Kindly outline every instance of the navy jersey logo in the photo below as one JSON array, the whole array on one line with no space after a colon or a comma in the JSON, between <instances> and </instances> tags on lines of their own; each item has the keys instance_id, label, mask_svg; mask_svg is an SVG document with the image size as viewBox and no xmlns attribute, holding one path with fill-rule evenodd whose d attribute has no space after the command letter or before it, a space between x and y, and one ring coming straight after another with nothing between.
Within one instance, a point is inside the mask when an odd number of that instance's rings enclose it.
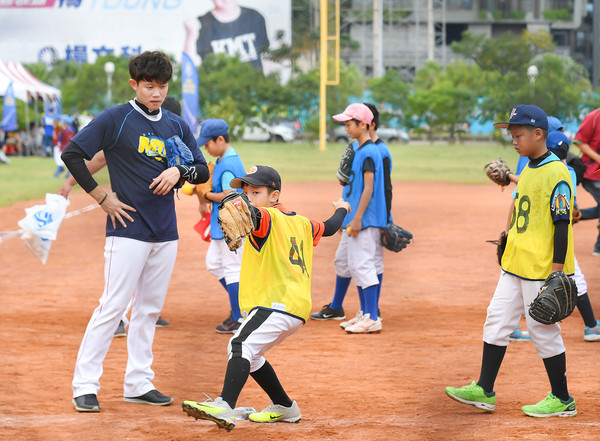
<instances>
[{"instance_id":1,"label":"navy jersey logo","mask_svg":"<svg viewBox=\"0 0 600 441\"><path fill-rule=\"evenodd\" d=\"M147 136L142 134L139 138L138 152L144 154L149 157L162 162L166 157L166 153L165 144L164 140L158 137L151 135Z\"/></svg>"}]
</instances>

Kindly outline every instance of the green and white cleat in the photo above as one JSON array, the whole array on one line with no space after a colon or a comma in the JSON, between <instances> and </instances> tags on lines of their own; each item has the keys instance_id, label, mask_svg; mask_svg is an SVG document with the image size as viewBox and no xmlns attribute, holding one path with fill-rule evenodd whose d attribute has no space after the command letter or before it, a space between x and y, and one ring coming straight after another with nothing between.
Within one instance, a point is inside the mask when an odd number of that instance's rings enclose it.
<instances>
[{"instance_id":1,"label":"green and white cleat","mask_svg":"<svg viewBox=\"0 0 600 441\"><path fill-rule=\"evenodd\" d=\"M212 401L206 401L201 403L187 400L182 403L183 412L197 419L201 419L213 421L217 424L219 428L223 428L230 432L235 427L236 411L229 406L229 404L220 397L219 397Z\"/></svg>"},{"instance_id":2,"label":"green and white cleat","mask_svg":"<svg viewBox=\"0 0 600 441\"><path fill-rule=\"evenodd\" d=\"M560 399L550 392L546 398L534 405L526 405L522 407L522 411L528 416L544 418L553 416L564 417L572 417L577 415L576 404L572 396L566 401Z\"/></svg>"},{"instance_id":3,"label":"green and white cleat","mask_svg":"<svg viewBox=\"0 0 600 441\"><path fill-rule=\"evenodd\" d=\"M474 381L471 384L460 388L448 387L445 388L445 393L451 398L464 404L471 405L488 412L492 412L495 411L495 406L496 400L495 391L488 394Z\"/></svg>"},{"instance_id":4,"label":"green and white cleat","mask_svg":"<svg viewBox=\"0 0 600 441\"><path fill-rule=\"evenodd\" d=\"M279 422L298 423L301 419L301 414L295 400L290 407L274 404L267 407L267 408L260 412L251 413L248 417L250 421L258 423L270 423Z\"/></svg>"}]
</instances>

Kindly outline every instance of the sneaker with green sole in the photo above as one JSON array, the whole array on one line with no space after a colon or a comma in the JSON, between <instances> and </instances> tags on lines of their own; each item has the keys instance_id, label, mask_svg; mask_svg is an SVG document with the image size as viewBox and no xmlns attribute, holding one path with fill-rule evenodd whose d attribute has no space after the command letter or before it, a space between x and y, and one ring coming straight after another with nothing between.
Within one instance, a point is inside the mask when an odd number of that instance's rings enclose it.
<instances>
[{"instance_id":1,"label":"sneaker with green sole","mask_svg":"<svg viewBox=\"0 0 600 441\"><path fill-rule=\"evenodd\" d=\"M576 404L572 396L571 395L567 401L564 401L555 396L551 391L546 398L534 405L526 405L522 407L522 411L528 416L544 418L553 416L564 417L572 417L577 415Z\"/></svg>"},{"instance_id":2,"label":"sneaker with green sole","mask_svg":"<svg viewBox=\"0 0 600 441\"><path fill-rule=\"evenodd\" d=\"M301 419L301 414L296 401L293 401L292 406L286 407L281 405L273 404L269 406L260 412L251 413L248 417L250 421L258 423L270 423L279 422L298 423Z\"/></svg>"},{"instance_id":3,"label":"sneaker with green sole","mask_svg":"<svg viewBox=\"0 0 600 441\"><path fill-rule=\"evenodd\" d=\"M488 412L492 412L495 411L495 406L496 400L495 391L488 394L474 381L471 384L460 388L448 387L445 388L445 392L450 398L467 405L471 405Z\"/></svg>"}]
</instances>

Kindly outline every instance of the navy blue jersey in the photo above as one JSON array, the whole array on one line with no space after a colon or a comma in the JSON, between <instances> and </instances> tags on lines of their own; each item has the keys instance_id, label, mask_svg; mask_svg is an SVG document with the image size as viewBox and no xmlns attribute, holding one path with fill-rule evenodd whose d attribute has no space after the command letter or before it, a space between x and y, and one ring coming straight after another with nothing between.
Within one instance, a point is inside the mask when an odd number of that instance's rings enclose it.
<instances>
[{"instance_id":1,"label":"navy blue jersey","mask_svg":"<svg viewBox=\"0 0 600 441\"><path fill-rule=\"evenodd\" d=\"M115 228L107 215L106 235L124 237L150 242L160 242L178 239L177 225L174 204L173 189L166 195L156 195L149 187L153 179L159 176L167 167L165 151L165 140L177 134L191 150L196 164L207 164L187 123L180 117L164 109L154 116L148 115L132 101L106 109L97 116L71 140L87 155L86 159L91 159L99 150L104 150L110 177L112 191L116 193L122 202L135 208L136 212L126 211L134 220L133 224L125 219L127 229L117 222Z\"/></svg>"},{"instance_id":2,"label":"navy blue jersey","mask_svg":"<svg viewBox=\"0 0 600 441\"><path fill-rule=\"evenodd\" d=\"M392 159L391 154L389 148L385 142L378 138L375 143L379 150L383 162L384 184L385 199L386 203L387 219L387 223L393 223L393 217L391 213L391 209L392 195L393 187L391 181Z\"/></svg>"},{"instance_id":3,"label":"navy blue jersey","mask_svg":"<svg viewBox=\"0 0 600 441\"><path fill-rule=\"evenodd\" d=\"M240 16L232 22L221 22L216 19L211 12L198 18L201 26L197 43L197 52L202 59L208 54L224 53L230 56L239 56L242 62L249 62L256 68L262 68L261 51L268 48L269 44L264 17L259 12L242 6Z\"/></svg>"}]
</instances>

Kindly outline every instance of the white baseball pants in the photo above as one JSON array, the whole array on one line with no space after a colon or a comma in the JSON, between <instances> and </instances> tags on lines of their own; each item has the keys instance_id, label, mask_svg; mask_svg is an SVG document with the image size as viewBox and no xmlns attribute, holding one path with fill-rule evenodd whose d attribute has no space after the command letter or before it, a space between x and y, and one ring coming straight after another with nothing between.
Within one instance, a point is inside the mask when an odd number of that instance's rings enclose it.
<instances>
[{"instance_id":1,"label":"white baseball pants","mask_svg":"<svg viewBox=\"0 0 600 441\"><path fill-rule=\"evenodd\" d=\"M103 362L109 350L114 334L122 315L135 292L127 338L128 358L124 383L124 397L134 397L142 395L155 388L152 383L154 373L151 368L153 358L152 347L155 331L155 325L163 306L176 258L178 242L174 241L154 243L119 237L108 236L105 243L104 291L89 322L79 349L72 385L73 397L89 394L96 394L100 388L100 380L103 370Z\"/></svg>"}]
</instances>

